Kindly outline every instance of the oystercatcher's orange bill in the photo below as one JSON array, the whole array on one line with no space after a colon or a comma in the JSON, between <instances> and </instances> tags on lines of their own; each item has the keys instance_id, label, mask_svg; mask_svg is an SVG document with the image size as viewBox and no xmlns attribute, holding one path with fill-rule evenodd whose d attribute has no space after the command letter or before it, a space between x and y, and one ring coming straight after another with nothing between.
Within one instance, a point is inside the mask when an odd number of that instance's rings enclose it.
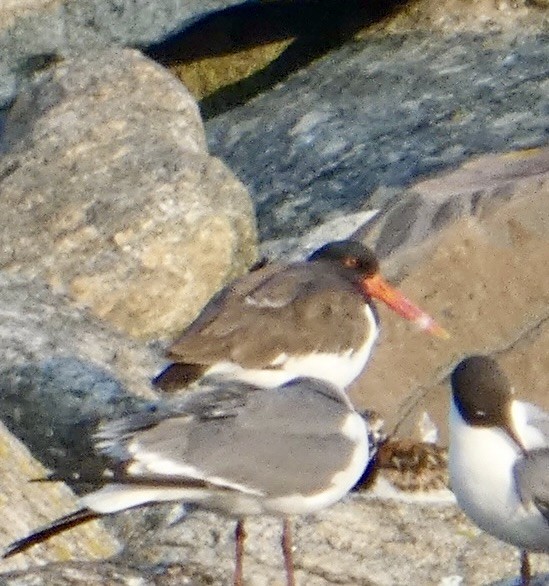
<instances>
[{"instance_id":1,"label":"oystercatcher's orange bill","mask_svg":"<svg viewBox=\"0 0 549 586\"><path fill-rule=\"evenodd\" d=\"M404 296L402 293L392 286L378 273L363 279L362 286L365 293L371 297L382 301L402 317L417 324L420 329L438 337L446 339L450 337L449 333L442 327L436 323L434 319Z\"/></svg>"}]
</instances>

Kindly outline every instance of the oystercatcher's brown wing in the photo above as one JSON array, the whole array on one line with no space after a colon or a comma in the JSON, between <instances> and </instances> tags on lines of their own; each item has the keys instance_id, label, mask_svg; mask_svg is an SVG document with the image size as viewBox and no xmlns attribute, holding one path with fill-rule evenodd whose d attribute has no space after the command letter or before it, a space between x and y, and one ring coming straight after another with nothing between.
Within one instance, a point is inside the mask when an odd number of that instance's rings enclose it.
<instances>
[{"instance_id":1,"label":"oystercatcher's brown wing","mask_svg":"<svg viewBox=\"0 0 549 586\"><path fill-rule=\"evenodd\" d=\"M169 348L168 356L172 361L190 364L210 365L226 361L238 363L245 368L268 368L282 355L304 355L314 352L341 352L361 345L367 334L367 321L364 314L364 300L352 284L335 272L328 271L325 263L303 263L276 270L271 266L246 276L225 290L208 304L200 316Z\"/></svg>"}]
</instances>

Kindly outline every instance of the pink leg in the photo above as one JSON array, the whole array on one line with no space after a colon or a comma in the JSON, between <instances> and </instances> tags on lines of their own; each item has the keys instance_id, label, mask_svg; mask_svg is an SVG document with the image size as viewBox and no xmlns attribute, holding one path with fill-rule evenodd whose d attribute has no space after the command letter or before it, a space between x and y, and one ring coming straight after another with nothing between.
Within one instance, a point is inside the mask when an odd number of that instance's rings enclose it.
<instances>
[{"instance_id":1,"label":"pink leg","mask_svg":"<svg viewBox=\"0 0 549 586\"><path fill-rule=\"evenodd\" d=\"M293 559L293 548L292 539L291 524L290 519L284 518L283 523L282 541L281 542L287 579L287 586L295 586L294 566Z\"/></svg>"},{"instance_id":2,"label":"pink leg","mask_svg":"<svg viewBox=\"0 0 549 586\"><path fill-rule=\"evenodd\" d=\"M233 582L234 586L243 586L243 566L244 544L246 536L243 519L238 519L235 531L235 563L234 580Z\"/></svg>"}]
</instances>

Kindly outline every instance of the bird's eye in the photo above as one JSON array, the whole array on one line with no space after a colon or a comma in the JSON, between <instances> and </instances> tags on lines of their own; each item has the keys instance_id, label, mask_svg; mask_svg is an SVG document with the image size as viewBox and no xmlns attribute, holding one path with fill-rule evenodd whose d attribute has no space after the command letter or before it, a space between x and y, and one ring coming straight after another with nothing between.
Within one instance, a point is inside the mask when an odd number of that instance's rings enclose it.
<instances>
[{"instance_id":1,"label":"bird's eye","mask_svg":"<svg viewBox=\"0 0 549 586\"><path fill-rule=\"evenodd\" d=\"M343 260L343 265L348 268L357 268L359 265L359 260L355 257L345 257Z\"/></svg>"}]
</instances>

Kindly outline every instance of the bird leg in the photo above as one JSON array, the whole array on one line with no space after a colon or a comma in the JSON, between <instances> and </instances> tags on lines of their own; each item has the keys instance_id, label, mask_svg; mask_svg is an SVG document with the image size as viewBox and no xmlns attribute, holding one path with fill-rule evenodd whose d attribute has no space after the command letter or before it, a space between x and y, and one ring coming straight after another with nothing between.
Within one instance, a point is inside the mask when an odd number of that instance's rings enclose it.
<instances>
[{"instance_id":1,"label":"bird leg","mask_svg":"<svg viewBox=\"0 0 549 586\"><path fill-rule=\"evenodd\" d=\"M521 583L520 581L521 586L529 586L531 579L531 568L530 564L529 555L526 550L522 550L521 553Z\"/></svg>"},{"instance_id":2,"label":"bird leg","mask_svg":"<svg viewBox=\"0 0 549 586\"><path fill-rule=\"evenodd\" d=\"M235 531L235 563L234 578L233 582L234 586L243 586L243 566L244 544L246 536L243 519L238 519Z\"/></svg>"},{"instance_id":3,"label":"bird leg","mask_svg":"<svg viewBox=\"0 0 549 586\"><path fill-rule=\"evenodd\" d=\"M293 559L293 547L292 540L291 523L288 518L284 518L283 523L283 530L281 543L287 579L287 586L295 586L294 566Z\"/></svg>"}]
</instances>

